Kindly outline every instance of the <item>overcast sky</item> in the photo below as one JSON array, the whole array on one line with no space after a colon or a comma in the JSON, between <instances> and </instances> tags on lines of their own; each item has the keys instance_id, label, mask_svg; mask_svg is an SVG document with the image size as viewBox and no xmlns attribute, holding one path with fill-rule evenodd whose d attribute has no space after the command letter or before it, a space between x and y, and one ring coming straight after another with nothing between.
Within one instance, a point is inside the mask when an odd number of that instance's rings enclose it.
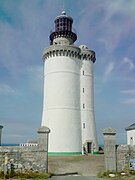
<instances>
[{"instance_id":1,"label":"overcast sky","mask_svg":"<svg viewBox=\"0 0 135 180\"><path fill-rule=\"evenodd\" d=\"M73 25L77 32L78 38L75 44L77 47L81 44L87 45L90 49L95 51L97 60L94 65L94 77L95 82L94 86L95 92L95 114L99 144L103 143L102 136L102 129L108 127L112 127L116 129L117 133L117 143L126 143L126 135L125 128L135 122L135 1L133 0L78 0L0 0L0 124L4 126L2 139L2 143L18 143L25 142L30 139L35 139L37 135L37 129L41 126L42 109L43 87L43 66L42 55L43 49L49 46L49 37L50 31L54 26L54 20L57 15L59 15L64 8L68 14L75 20Z\"/></svg>"}]
</instances>

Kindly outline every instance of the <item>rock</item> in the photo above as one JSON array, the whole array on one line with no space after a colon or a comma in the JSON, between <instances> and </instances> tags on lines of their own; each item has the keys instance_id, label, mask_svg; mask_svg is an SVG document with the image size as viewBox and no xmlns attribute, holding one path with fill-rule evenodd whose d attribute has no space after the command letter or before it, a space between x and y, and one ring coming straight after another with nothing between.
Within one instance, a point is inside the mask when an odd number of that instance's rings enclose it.
<instances>
[{"instance_id":1,"label":"rock","mask_svg":"<svg viewBox=\"0 0 135 180\"><path fill-rule=\"evenodd\" d=\"M115 174L109 174L109 177L113 177L112 178L116 176Z\"/></svg>"}]
</instances>

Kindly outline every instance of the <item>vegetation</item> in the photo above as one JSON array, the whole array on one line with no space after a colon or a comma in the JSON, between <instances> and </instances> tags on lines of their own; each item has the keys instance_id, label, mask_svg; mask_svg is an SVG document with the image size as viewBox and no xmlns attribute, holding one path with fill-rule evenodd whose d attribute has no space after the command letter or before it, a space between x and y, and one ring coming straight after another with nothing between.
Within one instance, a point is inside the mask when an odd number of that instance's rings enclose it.
<instances>
[{"instance_id":1,"label":"vegetation","mask_svg":"<svg viewBox=\"0 0 135 180\"><path fill-rule=\"evenodd\" d=\"M105 172L101 172L103 171L100 172L96 175L100 178L104 178L109 176L109 171Z\"/></svg>"},{"instance_id":2,"label":"vegetation","mask_svg":"<svg viewBox=\"0 0 135 180\"><path fill-rule=\"evenodd\" d=\"M0 173L0 179L12 179L10 178L15 179L47 179L52 176L51 175L50 173L41 173L32 171L20 172L12 172L4 174L4 173L2 170Z\"/></svg>"},{"instance_id":3,"label":"vegetation","mask_svg":"<svg viewBox=\"0 0 135 180\"><path fill-rule=\"evenodd\" d=\"M108 172L110 171L104 172L100 172L96 175L100 178L109 178L115 180L134 180L135 178L135 170L127 168L125 168L124 171L115 173L113 172ZM116 176L112 178L108 176L111 174L114 174Z\"/></svg>"}]
</instances>

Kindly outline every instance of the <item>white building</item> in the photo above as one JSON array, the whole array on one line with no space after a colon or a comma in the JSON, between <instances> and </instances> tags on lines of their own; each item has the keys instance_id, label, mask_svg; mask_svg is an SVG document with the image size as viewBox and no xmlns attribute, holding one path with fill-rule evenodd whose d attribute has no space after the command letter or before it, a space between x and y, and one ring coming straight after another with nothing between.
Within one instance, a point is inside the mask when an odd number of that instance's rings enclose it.
<instances>
[{"instance_id":1,"label":"white building","mask_svg":"<svg viewBox=\"0 0 135 180\"><path fill-rule=\"evenodd\" d=\"M126 128L127 138L127 144L130 145L135 145L135 123Z\"/></svg>"},{"instance_id":2,"label":"white building","mask_svg":"<svg viewBox=\"0 0 135 180\"><path fill-rule=\"evenodd\" d=\"M44 94L43 107L42 122L41 126L46 126L50 129L49 142L49 153L80 154L83 150L84 145L89 153L98 151L98 147L94 113L93 85L93 65L96 59L94 51L88 49L84 44L79 47L73 45L77 38L77 36L72 27L73 19L69 16L66 15L65 11L63 11L62 14L55 19L55 29L51 32L50 37L50 46L44 50L43 54L44 66Z\"/></svg>"},{"instance_id":3,"label":"white building","mask_svg":"<svg viewBox=\"0 0 135 180\"><path fill-rule=\"evenodd\" d=\"M26 142L28 143L22 143L18 146L28 146L26 147L31 146L38 146L38 144L37 140L30 140L28 141Z\"/></svg>"}]
</instances>

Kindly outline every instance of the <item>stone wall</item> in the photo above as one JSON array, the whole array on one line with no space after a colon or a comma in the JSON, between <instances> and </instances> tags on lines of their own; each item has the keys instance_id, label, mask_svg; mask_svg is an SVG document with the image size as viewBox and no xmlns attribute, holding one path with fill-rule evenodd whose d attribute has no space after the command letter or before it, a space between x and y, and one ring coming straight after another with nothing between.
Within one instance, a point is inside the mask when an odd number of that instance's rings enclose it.
<instances>
[{"instance_id":1,"label":"stone wall","mask_svg":"<svg viewBox=\"0 0 135 180\"><path fill-rule=\"evenodd\" d=\"M104 143L105 165L105 170L107 171L114 172L118 171L119 172L123 171L126 168L130 168L130 161L133 160L134 160L135 163L135 145L117 145L115 144L116 132L113 128L107 128L103 130L104 139Z\"/></svg>"},{"instance_id":2,"label":"stone wall","mask_svg":"<svg viewBox=\"0 0 135 180\"><path fill-rule=\"evenodd\" d=\"M115 141L115 136L116 132L115 129L111 128L107 128L103 130L104 138L104 146L105 162L105 167L107 171L110 171L115 172L116 170L116 156Z\"/></svg>"},{"instance_id":3,"label":"stone wall","mask_svg":"<svg viewBox=\"0 0 135 180\"><path fill-rule=\"evenodd\" d=\"M38 131L38 146L0 146L0 170L5 171L3 172L11 171L11 169L14 169L16 171L21 171L32 170L42 172L47 172L48 170L48 135L50 131L47 127L40 127Z\"/></svg>"},{"instance_id":4,"label":"stone wall","mask_svg":"<svg viewBox=\"0 0 135 180\"><path fill-rule=\"evenodd\" d=\"M130 167L130 161L131 159L135 159L135 145L119 145L117 148L116 152L117 166L117 171L120 172L118 171L123 171L126 167Z\"/></svg>"},{"instance_id":5,"label":"stone wall","mask_svg":"<svg viewBox=\"0 0 135 180\"><path fill-rule=\"evenodd\" d=\"M7 170L11 168L11 166L14 166L15 170L22 170L20 171L29 170L46 171L46 167L44 163L42 158L39 157L42 156L47 157L43 154L45 154L45 152L39 153L39 151L38 147L11 147L2 147L4 146L0 147L0 170ZM46 159L43 160L46 161Z\"/></svg>"}]
</instances>

